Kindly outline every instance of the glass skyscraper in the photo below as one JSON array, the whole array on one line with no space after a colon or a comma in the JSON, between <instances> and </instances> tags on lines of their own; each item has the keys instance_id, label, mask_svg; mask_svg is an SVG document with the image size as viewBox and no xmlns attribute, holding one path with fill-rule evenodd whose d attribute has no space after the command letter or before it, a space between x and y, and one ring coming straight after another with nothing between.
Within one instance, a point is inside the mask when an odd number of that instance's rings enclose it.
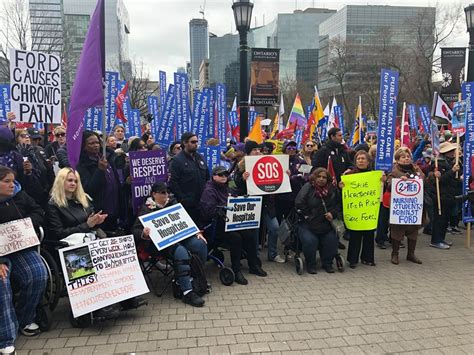
<instances>
[{"instance_id":1,"label":"glass skyscraper","mask_svg":"<svg viewBox=\"0 0 474 355\"><path fill-rule=\"evenodd\" d=\"M37 51L55 54L61 56L63 48L63 43L62 0L29 0L29 13L31 29L32 49L33 51Z\"/></svg>"},{"instance_id":2,"label":"glass skyscraper","mask_svg":"<svg viewBox=\"0 0 474 355\"><path fill-rule=\"evenodd\" d=\"M192 19L189 23L190 52L191 77L193 88L198 88L199 84L199 69L203 60L209 58L209 39L208 24L207 20L203 19Z\"/></svg>"}]
</instances>

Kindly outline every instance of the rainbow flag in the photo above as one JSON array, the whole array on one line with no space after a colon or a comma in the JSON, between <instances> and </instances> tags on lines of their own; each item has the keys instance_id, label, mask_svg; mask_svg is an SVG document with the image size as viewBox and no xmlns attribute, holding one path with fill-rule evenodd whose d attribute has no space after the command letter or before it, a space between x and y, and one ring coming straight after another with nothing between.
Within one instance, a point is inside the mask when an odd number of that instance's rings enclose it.
<instances>
[{"instance_id":1,"label":"rainbow flag","mask_svg":"<svg viewBox=\"0 0 474 355\"><path fill-rule=\"evenodd\" d=\"M297 122L297 126L305 126L306 124L306 120L305 115L300 97L298 93L297 92L294 102L287 125L286 127L289 128L290 124L296 121Z\"/></svg>"},{"instance_id":2,"label":"rainbow flag","mask_svg":"<svg viewBox=\"0 0 474 355\"><path fill-rule=\"evenodd\" d=\"M361 143L361 135L362 125L361 127L362 121L362 113L361 98L359 95L359 103L357 108L355 124L353 133L352 135L351 144L353 147Z\"/></svg>"}]
</instances>

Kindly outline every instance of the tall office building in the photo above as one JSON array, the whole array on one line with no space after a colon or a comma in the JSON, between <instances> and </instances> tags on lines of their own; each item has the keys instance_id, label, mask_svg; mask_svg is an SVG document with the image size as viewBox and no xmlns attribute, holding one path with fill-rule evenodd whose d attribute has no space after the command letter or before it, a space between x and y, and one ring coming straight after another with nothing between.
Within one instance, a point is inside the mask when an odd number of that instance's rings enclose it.
<instances>
[{"instance_id":1,"label":"tall office building","mask_svg":"<svg viewBox=\"0 0 474 355\"><path fill-rule=\"evenodd\" d=\"M378 76L368 77L370 67L375 65L383 49L391 49L398 48L398 52L393 55L400 55L406 51L405 56L410 54L413 48L431 53L434 42L434 35L436 8L429 7L364 5L348 5L319 25L319 82L318 88L322 96L327 96L339 91L339 84L335 78L329 74L331 58L331 46L338 46L345 49L346 56L350 56L351 69L345 74L344 85L350 91L351 84L367 82L373 82L378 83ZM431 80L431 66L425 80ZM419 31L414 33L414 24L419 27ZM419 48L420 44L424 48Z\"/></svg>"},{"instance_id":2,"label":"tall office building","mask_svg":"<svg viewBox=\"0 0 474 355\"><path fill-rule=\"evenodd\" d=\"M314 90L314 86L318 81L319 49L297 49L296 66L296 73L297 87L300 94L306 93L312 93Z\"/></svg>"},{"instance_id":3,"label":"tall office building","mask_svg":"<svg viewBox=\"0 0 474 355\"><path fill-rule=\"evenodd\" d=\"M62 0L29 0L29 13L31 29L32 50L61 55L63 47L63 28L62 13L63 9Z\"/></svg>"},{"instance_id":4,"label":"tall office building","mask_svg":"<svg viewBox=\"0 0 474 355\"><path fill-rule=\"evenodd\" d=\"M193 88L198 88L199 84L199 69L201 64L203 60L209 58L209 39L208 24L207 20L203 19L192 19L189 23L190 52L191 78Z\"/></svg>"},{"instance_id":5,"label":"tall office building","mask_svg":"<svg viewBox=\"0 0 474 355\"><path fill-rule=\"evenodd\" d=\"M120 72L123 78L130 78L132 74L132 65L129 57L128 36L130 32L130 26L128 12L122 0L109 0L105 2L105 39L106 69ZM64 16L65 50L66 65L69 76L68 80L70 85L73 83L78 63L88 29L91 16L97 4L97 0L63 0Z\"/></svg>"}]
</instances>

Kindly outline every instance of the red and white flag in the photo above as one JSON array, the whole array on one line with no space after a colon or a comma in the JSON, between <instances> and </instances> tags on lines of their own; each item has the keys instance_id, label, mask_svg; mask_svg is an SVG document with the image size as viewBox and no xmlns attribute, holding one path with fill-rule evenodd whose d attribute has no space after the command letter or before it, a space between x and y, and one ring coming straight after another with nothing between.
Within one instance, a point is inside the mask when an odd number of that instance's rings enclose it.
<instances>
[{"instance_id":1,"label":"red and white flag","mask_svg":"<svg viewBox=\"0 0 474 355\"><path fill-rule=\"evenodd\" d=\"M123 105L125 101L129 85L128 82L126 84L115 99L115 103L117 107L116 113L116 117L125 123L127 122L127 118L125 117L123 109Z\"/></svg>"},{"instance_id":2,"label":"red and white flag","mask_svg":"<svg viewBox=\"0 0 474 355\"><path fill-rule=\"evenodd\" d=\"M435 92L434 97L435 103L435 107L434 116L443 119L447 120L450 123L453 115L452 109L449 106L442 98L439 94Z\"/></svg>"}]
</instances>

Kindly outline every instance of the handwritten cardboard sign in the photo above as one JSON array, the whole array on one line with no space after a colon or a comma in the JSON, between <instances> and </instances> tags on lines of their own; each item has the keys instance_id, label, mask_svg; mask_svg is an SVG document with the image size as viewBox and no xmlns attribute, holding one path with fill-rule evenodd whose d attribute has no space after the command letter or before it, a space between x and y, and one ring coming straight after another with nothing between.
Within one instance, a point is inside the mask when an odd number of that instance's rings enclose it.
<instances>
[{"instance_id":1,"label":"handwritten cardboard sign","mask_svg":"<svg viewBox=\"0 0 474 355\"><path fill-rule=\"evenodd\" d=\"M178 242L196 234L199 230L187 212L181 204L178 204L138 217L143 226L150 228L150 236L158 250L162 250Z\"/></svg>"},{"instance_id":2,"label":"handwritten cardboard sign","mask_svg":"<svg viewBox=\"0 0 474 355\"><path fill-rule=\"evenodd\" d=\"M344 221L348 229L357 231L362 230L372 230L377 228L378 215L380 206L381 186L382 171L372 171L370 172L360 173L347 175L343 175L341 179L344 184L342 191L343 201L343 209Z\"/></svg>"},{"instance_id":3,"label":"handwritten cardboard sign","mask_svg":"<svg viewBox=\"0 0 474 355\"><path fill-rule=\"evenodd\" d=\"M225 231L231 231L251 229L255 229L260 227L260 221L262 205L262 197L229 197L227 204L229 208L226 215L227 219L225 226Z\"/></svg>"},{"instance_id":4,"label":"handwritten cardboard sign","mask_svg":"<svg viewBox=\"0 0 474 355\"><path fill-rule=\"evenodd\" d=\"M6 255L28 248L41 244L36 234L31 218L28 218L16 220L1 224L0 225L0 256Z\"/></svg>"},{"instance_id":5,"label":"handwritten cardboard sign","mask_svg":"<svg viewBox=\"0 0 474 355\"><path fill-rule=\"evenodd\" d=\"M91 241L87 243L65 248L59 250L61 264L74 318L102 308L149 292L139 265L133 235L126 236L102 239Z\"/></svg>"}]
</instances>

